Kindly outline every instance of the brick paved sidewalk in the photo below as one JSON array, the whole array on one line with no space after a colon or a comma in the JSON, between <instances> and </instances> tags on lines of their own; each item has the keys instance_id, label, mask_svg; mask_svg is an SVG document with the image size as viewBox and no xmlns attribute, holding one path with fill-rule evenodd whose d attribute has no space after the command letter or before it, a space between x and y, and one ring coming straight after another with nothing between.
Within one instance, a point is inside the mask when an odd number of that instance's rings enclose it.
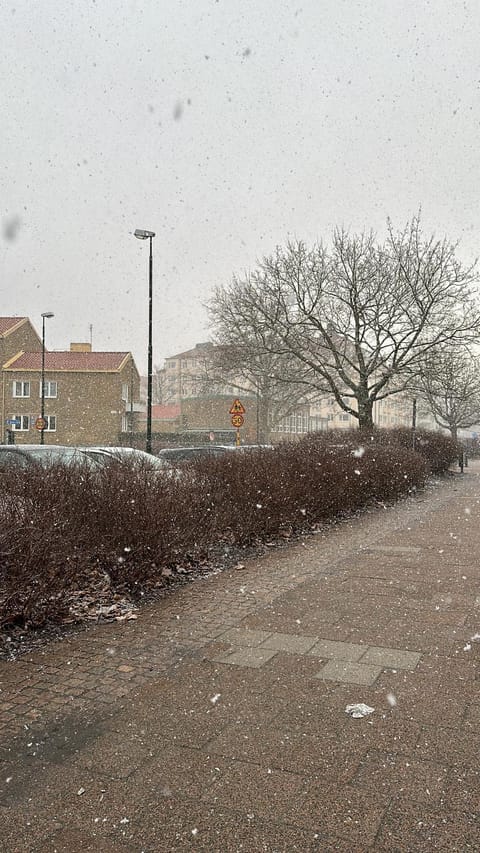
<instances>
[{"instance_id":1,"label":"brick paved sidewalk","mask_svg":"<svg viewBox=\"0 0 480 853\"><path fill-rule=\"evenodd\" d=\"M245 569L218 574L186 586L159 603L142 607L135 622L102 626L52 644L15 662L0 663L0 851L33 851L147 851L270 851L476 851L480 850L479 788L480 704L476 672L480 603L480 470L473 465L466 472L392 508L378 510L250 562ZM356 720L345 714L346 704L364 702L375 711Z\"/></svg>"}]
</instances>

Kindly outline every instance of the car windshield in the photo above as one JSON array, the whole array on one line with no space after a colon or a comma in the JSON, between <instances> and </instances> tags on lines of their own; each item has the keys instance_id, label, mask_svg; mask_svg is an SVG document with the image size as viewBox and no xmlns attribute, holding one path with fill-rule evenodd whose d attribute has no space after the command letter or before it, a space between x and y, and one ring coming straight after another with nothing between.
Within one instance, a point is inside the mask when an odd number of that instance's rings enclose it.
<instances>
[{"instance_id":1,"label":"car windshield","mask_svg":"<svg viewBox=\"0 0 480 853\"><path fill-rule=\"evenodd\" d=\"M124 463L130 463L138 465L144 465L151 468L162 470L169 466L167 462L144 451L135 448L119 447L97 447L95 448L84 448L83 451L86 455L97 460L99 464L108 464L112 460Z\"/></svg>"},{"instance_id":2,"label":"car windshield","mask_svg":"<svg viewBox=\"0 0 480 853\"><path fill-rule=\"evenodd\" d=\"M65 464L88 464L88 458L79 448L57 447L53 446L45 447L40 446L37 448L29 448L27 452L29 457L34 461L46 466L52 464L62 463Z\"/></svg>"}]
</instances>

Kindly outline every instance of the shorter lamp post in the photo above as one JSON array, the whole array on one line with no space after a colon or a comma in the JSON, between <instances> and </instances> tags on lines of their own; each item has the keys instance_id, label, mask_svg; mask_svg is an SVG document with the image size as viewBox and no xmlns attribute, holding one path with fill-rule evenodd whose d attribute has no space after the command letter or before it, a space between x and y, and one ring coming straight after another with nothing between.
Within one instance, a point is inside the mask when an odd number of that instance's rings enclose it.
<instances>
[{"instance_id":1,"label":"shorter lamp post","mask_svg":"<svg viewBox=\"0 0 480 853\"><path fill-rule=\"evenodd\" d=\"M153 372L152 351L152 294L153 272L153 262L152 239L156 236L154 232L141 229L135 229L134 236L142 240L149 239L150 243L149 260L149 298L148 329L148 345L147 390L147 414L146 437L146 452L151 454L152 450L152 376Z\"/></svg>"},{"instance_id":2,"label":"shorter lamp post","mask_svg":"<svg viewBox=\"0 0 480 853\"><path fill-rule=\"evenodd\" d=\"M42 314L42 349L41 372L41 411L42 427L40 431L40 444L44 445L45 397L45 320L54 317L53 312L46 312Z\"/></svg>"}]
</instances>

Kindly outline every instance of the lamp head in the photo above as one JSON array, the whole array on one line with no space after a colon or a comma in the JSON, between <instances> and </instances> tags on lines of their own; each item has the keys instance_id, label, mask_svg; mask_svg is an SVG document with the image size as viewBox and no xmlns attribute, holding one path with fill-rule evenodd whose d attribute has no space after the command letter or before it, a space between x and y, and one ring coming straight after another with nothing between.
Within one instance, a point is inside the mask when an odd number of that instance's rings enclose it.
<instances>
[{"instance_id":1,"label":"lamp head","mask_svg":"<svg viewBox=\"0 0 480 853\"><path fill-rule=\"evenodd\" d=\"M52 312L45 312L41 314L42 318L50 318L54 317L54 313Z\"/></svg>"},{"instance_id":2,"label":"lamp head","mask_svg":"<svg viewBox=\"0 0 480 853\"><path fill-rule=\"evenodd\" d=\"M155 236L155 232L153 232L141 229L136 229L134 233L134 236L139 239L146 240L144 239L152 238Z\"/></svg>"}]
</instances>

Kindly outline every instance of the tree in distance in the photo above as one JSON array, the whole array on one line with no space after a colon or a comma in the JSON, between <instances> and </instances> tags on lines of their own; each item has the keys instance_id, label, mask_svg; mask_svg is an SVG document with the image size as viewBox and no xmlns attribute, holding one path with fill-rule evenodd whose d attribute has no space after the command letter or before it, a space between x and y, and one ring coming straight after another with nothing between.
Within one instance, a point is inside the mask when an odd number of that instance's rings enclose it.
<instances>
[{"instance_id":1,"label":"tree in distance","mask_svg":"<svg viewBox=\"0 0 480 853\"><path fill-rule=\"evenodd\" d=\"M452 438L457 442L458 430L468 428L480 421L480 360L465 347L455 347L446 345L430 353L426 359L419 386L419 390L426 400L436 422L439 426L450 431Z\"/></svg>"},{"instance_id":2,"label":"tree in distance","mask_svg":"<svg viewBox=\"0 0 480 853\"><path fill-rule=\"evenodd\" d=\"M464 267L456 256L457 245L423 235L419 216L415 216L401 231L396 232L389 221L386 241L379 243L372 233L352 234L338 229L334 231L330 248L321 243L310 248L302 241L290 242L262 260L255 270L216 290L209 307L216 343L234 349L236 360L244 343L246 359L274 358L272 374L276 382L299 388L302 397L332 395L341 409L356 418L360 428L373 428L373 403L412 387L425 366L425 358L440 347L473 341L480 329L480 314L471 289L477 280L475 265Z\"/></svg>"},{"instance_id":3,"label":"tree in distance","mask_svg":"<svg viewBox=\"0 0 480 853\"><path fill-rule=\"evenodd\" d=\"M257 429L257 443L262 444L270 443L271 435L282 419L299 410L314 395L299 384L285 381L285 356L266 349L256 335L257 329L246 329L238 325L238 318L233 305L218 298L209 308L211 317L214 321L216 346L211 350L208 368L208 381L209 388L221 389L226 384L232 387L237 395L244 395L255 398ZM230 343L220 343L231 339Z\"/></svg>"}]
</instances>

